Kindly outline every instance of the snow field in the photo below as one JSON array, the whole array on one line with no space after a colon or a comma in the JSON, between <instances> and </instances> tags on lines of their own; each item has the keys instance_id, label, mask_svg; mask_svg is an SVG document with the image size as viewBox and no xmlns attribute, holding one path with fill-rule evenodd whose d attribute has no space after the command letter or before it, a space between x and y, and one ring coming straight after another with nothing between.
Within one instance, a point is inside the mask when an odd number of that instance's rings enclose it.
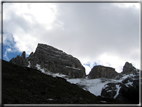
<instances>
[{"instance_id":1,"label":"snow field","mask_svg":"<svg viewBox=\"0 0 142 107\"><path fill-rule=\"evenodd\" d=\"M102 83L101 80L102 79L67 79L68 82L75 84L77 84L85 86L86 87L82 89L87 90L93 94L97 96L101 95L101 93L102 89L105 84L110 83L107 81Z\"/></svg>"}]
</instances>

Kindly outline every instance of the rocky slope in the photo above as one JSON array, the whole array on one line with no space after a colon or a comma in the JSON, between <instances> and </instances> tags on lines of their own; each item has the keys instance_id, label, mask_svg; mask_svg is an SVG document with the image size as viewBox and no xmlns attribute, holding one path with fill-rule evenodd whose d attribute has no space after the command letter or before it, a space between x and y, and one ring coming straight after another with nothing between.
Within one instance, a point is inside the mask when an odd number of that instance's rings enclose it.
<instances>
[{"instance_id":1,"label":"rocky slope","mask_svg":"<svg viewBox=\"0 0 142 107\"><path fill-rule=\"evenodd\" d=\"M104 87L102 89L101 96L107 98L112 98L117 99L123 101L125 101L130 103L134 103L138 104L139 102L139 76L138 74L132 75L134 74L128 74L130 75L125 75L121 80L113 81L110 82L104 85Z\"/></svg>"},{"instance_id":2,"label":"rocky slope","mask_svg":"<svg viewBox=\"0 0 142 107\"><path fill-rule=\"evenodd\" d=\"M88 91L86 91L74 84L72 84L68 82L64 79L59 77L53 77L49 75L47 75L38 70L13 64L2 60L2 104L102 104L104 103L103 100L107 101L109 103L120 103L120 102L114 99L108 98L107 99L100 97L98 97L92 94Z\"/></svg>"},{"instance_id":3,"label":"rocky slope","mask_svg":"<svg viewBox=\"0 0 142 107\"><path fill-rule=\"evenodd\" d=\"M106 99L108 98L117 99L117 101L119 101L123 103L132 104L138 104L139 102L139 86L140 88L142 84L139 84L139 80L142 80L139 78L140 74L140 70L136 69L131 63L128 62L127 61L123 67L123 69L122 73L116 73L114 69L110 67L100 66L101 65L94 66L89 75L84 79L68 79L69 82L76 84L81 87L85 90L89 91L93 94L97 96L100 96ZM103 103L108 103L105 99L105 102Z\"/></svg>"},{"instance_id":4,"label":"rocky slope","mask_svg":"<svg viewBox=\"0 0 142 107\"><path fill-rule=\"evenodd\" d=\"M117 80L118 81L113 81L106 84L104 86L102 89L101 96L107 98L112 98L121 100L125 100L130 103L134 103L138 104L139 102L139 86L140 88L141 84L139 84L139 70L134 67L131 63L127 62L126 62L123 68L123 70L121 74L122 76L122 78Z\"/></svg>"},{"instance_id":5,"label":"rocky slope","mask_svg":"<svg viewBox=\"0 0 142 107\"><path fill-rule=\"evenodd\" d=\"M138 69L137 69L130 63L128 62L127 61L123 67L123 71L120 73L125 74L132 74L137 73Z\"/></svg>"},{"instance_id":6,"label":"rocky slope","mask_svg":"<svg viewBox=\"0 0 142 107\"><path fill-rule=\"evenodd\" d=\"M102 78L116 78L114 77L121 75L117 73L114 68L102 66L100 65L96 65L98 66L94 66L91 70L88 76L89 79Z\"/></svg>"},{"instance_id":7,"label":"rocky slope","mask_svg":"<svg viewBox=\"0 0 142 107\"><path fill-rule=\"evenodd\" d=\"M32 52L26 59L25 54L25 52L23 52L21 56L17 56L16 58L13 58L9 61L12 63L23 66L37 69L37 67L43 68L47 73L49 71L55 73L61 73L70 76L72 78L84 78L86 76L85 69L82 65L78 59L70 55L66 54L66 53L51 46L43 44L38 44L38 45L34 53Z\"/></svg>"}]
</instances>

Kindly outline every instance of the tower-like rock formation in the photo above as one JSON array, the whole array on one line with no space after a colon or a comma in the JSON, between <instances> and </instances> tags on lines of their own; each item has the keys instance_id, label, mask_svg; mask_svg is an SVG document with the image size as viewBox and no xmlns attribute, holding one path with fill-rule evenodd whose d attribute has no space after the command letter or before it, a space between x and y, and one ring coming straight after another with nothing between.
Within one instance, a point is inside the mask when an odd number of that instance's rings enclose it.
<instances>
[{"instance_id":1,"label":"tower-like rock formation","mask_svg":"<svg viewBox=\"0 0 142 107\"><path fill-rule=\"evenodd\" d=\"M139 70L134 67L131 63L128 62L127 61L123 67L122 75L123 74L133 74L138 72Z\"/></svg>"}]
</instances>

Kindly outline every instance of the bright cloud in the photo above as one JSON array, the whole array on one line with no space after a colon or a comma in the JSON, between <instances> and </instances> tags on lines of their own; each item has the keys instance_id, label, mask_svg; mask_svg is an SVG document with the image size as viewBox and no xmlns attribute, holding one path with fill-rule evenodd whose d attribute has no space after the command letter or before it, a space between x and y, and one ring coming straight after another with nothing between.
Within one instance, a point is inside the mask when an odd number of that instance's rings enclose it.
<instances>
[{"instance_id":1,"label":"bright cloud","mask_svg":"<svg viewBox=\"0 0 142 107\"><path fill-rule=\"evenodd\" d=\"M39 3L41 4L35 3L7 3L3 5L3 22L4 26L3 28L5 32L12 34L15 42L15 46L20 52L25 51L29 54L33 51L35 51L36 47L38 43L44 43L53 46L62 50L67 53L72 55L78 58L85 67L88 74L94 65L99 64L112 67L116 69L116 71L121 72L122 68L126 61L128 61L134 65L139 68L140 51L139 40L139 29L140 31L139 25L140 21L139 20L140 13L139 4L135 4L129 3L125 4L119 3L43 3Z\"/></svg>"}]
</instances>

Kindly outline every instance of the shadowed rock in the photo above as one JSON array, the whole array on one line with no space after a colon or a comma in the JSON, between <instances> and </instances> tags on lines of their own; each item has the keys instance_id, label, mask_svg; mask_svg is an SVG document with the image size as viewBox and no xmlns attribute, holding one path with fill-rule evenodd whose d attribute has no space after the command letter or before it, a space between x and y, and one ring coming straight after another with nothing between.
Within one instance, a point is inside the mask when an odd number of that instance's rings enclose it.
<instances>
[{"instance_id":1,"label":"shadowed rock","mask_svg":"<svg viewBox=\"0 0 142 107\"><path fill-rule=\"evenodd\" d=\"M25 57L26 53L25 52L25 50L20 57L19 55L15 58L13 58L9 61L12 63L22 66L28 66L28 61Z\"/></svg>"},{"instance_id":2,"label":"shadowed rock","mask_svg":"<svg viewBox=\"0 0 142 107\"><path fill-rule=\"evenodd\" d=\"M28 66L29 62L30 63L30 67L33 68L37 69L37 64L41 66L40 67L45 69L45 71L49 71L55 73L61 73L67 75L68 75L73 78L83 78L87 75L85 73L85 69L82 65L78 59L72 56L67 54L61 50L55 48L51 46L43 44L38 44L37 48L36 49L34 54L33 52L29 55L30 56L25 59L25 52L23 52L21 58L20 56L16 56L18 57L12 59L10 62L20 65L24 66ZM18 63L23 60L24 64L22 63Z\"/></svg>"}]
</instances>

